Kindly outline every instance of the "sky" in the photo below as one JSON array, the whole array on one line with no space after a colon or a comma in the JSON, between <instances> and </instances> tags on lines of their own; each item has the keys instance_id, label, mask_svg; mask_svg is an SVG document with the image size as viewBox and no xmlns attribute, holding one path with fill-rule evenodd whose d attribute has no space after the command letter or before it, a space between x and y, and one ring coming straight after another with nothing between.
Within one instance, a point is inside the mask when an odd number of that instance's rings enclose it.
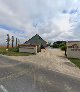
<instances>
[{"instance_id":1,"label":"sky","mask_svg":"<svg viewBox=\"0 0 80 92\"><path fill-rule=\"evenodd\" d=\"M45 40L49 42L52 42L60 40L67 40L65 41L72 40L80 40L80 0L0 0L0 44L5 44L6 42L6 34L10 34L10 38L12 36L14 36L20 39L21 43L23 43L30 38L36 34L38 34Z\"/></svg>"}]
</instances>

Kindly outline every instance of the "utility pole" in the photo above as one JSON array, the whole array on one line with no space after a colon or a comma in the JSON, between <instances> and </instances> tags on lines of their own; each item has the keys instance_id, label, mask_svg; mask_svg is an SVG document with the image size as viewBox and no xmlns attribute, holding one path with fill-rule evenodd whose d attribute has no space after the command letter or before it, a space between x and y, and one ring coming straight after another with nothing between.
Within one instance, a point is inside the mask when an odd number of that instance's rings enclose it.
<instances>
[{"instance_id":1,"label":"utility pole","mask_svg":"<svg viewBox=\"0 0 80 92\"><path fill-rule=\"evenodd\" d=\"M12 36L12 49L14 46L14 36Z\"/></svg>"},{"instance_id":2,"label":"utility pole","mask_svg":"<svg viewBox=\"0 0 80 92\"><path fill-rule=\"evenodd\" d=\"M6 40L7 44L7 48L9 48L10 43L9 45L10 39L10 37L8 33L7 35L7 40L6 38L7 42Z\"/></svg>"}]
</instances>

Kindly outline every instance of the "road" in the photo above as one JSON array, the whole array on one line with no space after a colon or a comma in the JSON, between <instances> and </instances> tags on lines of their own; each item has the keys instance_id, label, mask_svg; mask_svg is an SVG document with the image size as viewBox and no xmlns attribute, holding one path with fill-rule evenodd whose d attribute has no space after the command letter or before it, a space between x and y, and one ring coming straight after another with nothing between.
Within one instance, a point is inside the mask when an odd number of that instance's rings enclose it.
<instances>
[{"instance_id":1,"label":"road","mask_svg":"<svg viewBox=\"0 0 80 92\"><path fill-rule=\"evenodd\" d=\"M65 57L64 52L64 51L59 50L61 49L56 49L46 48L46 50L42 50L41 52L36 54L37 55L32 55L25 57L27 56L17 56L19 57L15 56L5 56L8 58L22 62L29 62L30 64L30 62L35 64L35 65L40 67L41 66L48 69L49 70L55 71L61 73L66 74L72 76L76 76L74 77L80 78L80 69L74 65L74 64L69 61L71 60L67 60L69 59Z\"/></svg>"},{"instance_id":2,"label":"road","mask_svg":"<svg viewBox=\"0 0 80 92\"><path fill-rule=\"evenodd\" d=\"M30 62L30 63L28 62L24 63L26 62L21 62L14 60L12 60L2 56L0 56L0 92L80 92L80 79L73 77L63 74L59 73L54 71L48 70L45 68L39 66L39 67L34 64Z\"/></svg>"}]
</instances>

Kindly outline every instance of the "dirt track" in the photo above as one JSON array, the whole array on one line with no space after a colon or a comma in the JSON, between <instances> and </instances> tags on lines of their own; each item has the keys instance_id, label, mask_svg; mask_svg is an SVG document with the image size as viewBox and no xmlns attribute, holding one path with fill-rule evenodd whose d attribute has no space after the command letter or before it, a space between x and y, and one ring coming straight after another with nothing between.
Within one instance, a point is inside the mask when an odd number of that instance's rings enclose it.
<instances>
[{"instance_id":1,"label":"dirt track","mask_svg":"<svg viewBox=\"0 0 80 92\"><path fill-rule=\"evenodd\" d=\"M64 56L64 52L58 49L51 49L49 48L45 50L41 50L43 51L37 54L38 55L28 56L16 56L18 57L14 56L10 56L7 58L9 58L23 62L30 62L34 63L40 67L41 66L46 68L50 70L62 73L72 76L74 76L80 78L80 69L79 69L73 64Z\"/></svg>"}]
</instances>

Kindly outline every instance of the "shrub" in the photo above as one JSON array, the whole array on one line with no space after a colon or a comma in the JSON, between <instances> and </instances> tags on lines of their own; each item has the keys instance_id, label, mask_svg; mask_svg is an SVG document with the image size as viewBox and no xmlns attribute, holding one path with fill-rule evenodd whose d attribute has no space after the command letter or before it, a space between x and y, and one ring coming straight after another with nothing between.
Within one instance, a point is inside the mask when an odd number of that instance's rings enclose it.
<instances>
[{"instance_id":1,"label":"shrub","mask_svg":"<svg viewBox=\"0 0 80 92\"><path fill-rule=\"evenodd\" d=\"M9 48L9 51L14 52L19 52L19 48Z\"/></svg>"},{"instance_id":2,"label":"shrub","mask_svg":"<svg viewBox=\"0 0 80 92\"><path fill-rule=\"evenodd\" d=\"M65 45L66 45L66 41L58 41L54 42L52 47L55 48L60 48Z\"/></svg>"},{"instance_id":3,"label":"shrub","mask_svg":"<svg viewBox=\"0 0 80 92\"><path fill-rule=\"evenodd\" d=\"M67 46L65 45L61 47L61 50L65 51L67 48Z\"/></svg>"}]
</instances>

